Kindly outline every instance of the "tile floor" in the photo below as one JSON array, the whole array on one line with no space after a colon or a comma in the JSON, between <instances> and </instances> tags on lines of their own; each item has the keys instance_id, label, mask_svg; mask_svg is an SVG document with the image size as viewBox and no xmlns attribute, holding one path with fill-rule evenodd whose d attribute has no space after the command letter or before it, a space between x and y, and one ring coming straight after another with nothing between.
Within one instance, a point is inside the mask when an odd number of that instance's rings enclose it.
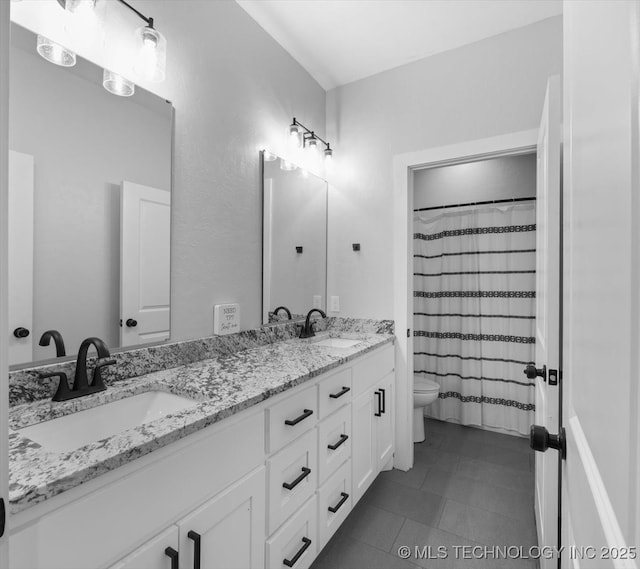
<instances>
[{"instance_id":1,"label":"tile floor","mask_svg":"<svg viewBox=\"0 0 640 569\"><path fill-rule=\"evenodd\" d=\"M414 468L408 472L395 470L381 473L313 564L311 569L400 569L421 567L431 569L503 569L534 569L538 567L536 560L519 558L519 549L510 548L511 559L497 559L490 556L496 545L521 547L525 554L537 543L533 508L534 474L533 470L534 458L527 439L498 434L473 428L426 419L427 441L414 446ZM398 555L400 546L409 546L412 554L405 560Z\"/></svg>"}]
</instances>

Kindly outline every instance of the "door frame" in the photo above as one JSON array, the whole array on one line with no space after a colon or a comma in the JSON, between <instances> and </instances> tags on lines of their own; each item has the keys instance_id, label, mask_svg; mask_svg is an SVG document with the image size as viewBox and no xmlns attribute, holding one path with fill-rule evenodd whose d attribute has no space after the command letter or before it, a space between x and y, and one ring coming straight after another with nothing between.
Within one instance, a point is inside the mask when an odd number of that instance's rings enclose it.
<instances>
[{"instance_id":1,"label":"door frame","mask_svg":"<svg viewBox=\"0 0 640 569\"><path fill-rule=\"evenodd\" d=\"M411 332L407 338L406 331L413 329L413 268L413 170L469 162L504 156L510 156L536 152L538 128L519 131L493 137L479 139L395 155L393 159L393 211L394 293L393 310L396 334L395 347L396 397L396 448L393 467L408 471L413 465L412 423L413 411L413 337Z\"/></svg>"}]
</instances>

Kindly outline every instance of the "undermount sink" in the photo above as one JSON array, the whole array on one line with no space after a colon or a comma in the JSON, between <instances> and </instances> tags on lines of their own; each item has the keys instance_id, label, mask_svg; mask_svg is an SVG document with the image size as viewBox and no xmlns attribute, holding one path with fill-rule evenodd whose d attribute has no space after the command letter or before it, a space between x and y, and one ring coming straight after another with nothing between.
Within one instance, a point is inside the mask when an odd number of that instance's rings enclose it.
<instances>
[{"instance_id":1,"label":"undermount sink","mask_svg":"<svg viewBox=\"0 0 640 569\"><path fill-rule=\"evenodd\" d=\"M117 434L187 408L197 405L198 401L181 396L159 391L150 391L111 402L23 428L17 431L22 435L41 445L45 449L54 452L64 452L76 449L88 444Z\"/></svg>"},{"instance_id":2,"label":"undermount sink","mask_svg":"<svg viewBox=\"0 0 640 569\"><path fill-rule=\"evenodd\" d=\"M315 345L320 346L335 348L340 348L344 349L352 347L362 342L362 340L358 339L354 339L334 337L324 338L314 342Z\"/></svg>"}]
</instances>

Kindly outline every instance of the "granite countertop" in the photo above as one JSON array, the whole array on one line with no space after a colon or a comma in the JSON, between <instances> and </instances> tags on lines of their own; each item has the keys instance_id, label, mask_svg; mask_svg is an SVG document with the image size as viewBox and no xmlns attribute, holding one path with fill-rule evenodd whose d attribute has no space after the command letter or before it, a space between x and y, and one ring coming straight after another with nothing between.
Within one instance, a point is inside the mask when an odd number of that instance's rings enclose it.
<instances>
[{"instance_id":1,"label":"granite countertop","mask_svg":"<svg viewBox=\"0 0 640 569\"><path fill-rule=\"evenodd\" d=\"M182 366L120 381L103 392L60 403L46 400L14 406L9 409L10 512L16 513L117 468L129 462L307 381L379 346L393 341L393 334L328 332L321 335L347 337L362 341L350 348L333 348L320 346L307 340L294 339L248 349ZM68 452L51 452L19 433L18 429L147 391L163 391L185 396L198 401L196 405Z\"/></svg>"}]
</instances>

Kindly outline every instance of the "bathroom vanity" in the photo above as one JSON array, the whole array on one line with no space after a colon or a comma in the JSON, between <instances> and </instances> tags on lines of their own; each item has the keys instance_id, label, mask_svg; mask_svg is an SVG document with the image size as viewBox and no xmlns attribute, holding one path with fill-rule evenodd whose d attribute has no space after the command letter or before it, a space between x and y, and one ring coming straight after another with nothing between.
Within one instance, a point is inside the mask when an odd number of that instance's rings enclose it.
<instances>
[{"instance_id":1,"label":"bathroom vanity","mask_svg":"<svg viewBox=\"0 0 640 569\"><path fill-rule=\"evenodd\" d=\"M392 334L351 334L353 341L340 343L336 333L327 332L325 342L290 339L117 382L97 397L118 397L154 390L180 394L199 401L195 404L157 420L68 452L54 453L12 430L11 437L11 502L13 529L10 538L10 565L13 569L54 568L214 568L308 567L382 469L392 467L394 447L394 350ZM45 401L14 407L11 426L18 428L30 421L29 412L42 415L55 404Z\"/></svg>"}]
</instances>

